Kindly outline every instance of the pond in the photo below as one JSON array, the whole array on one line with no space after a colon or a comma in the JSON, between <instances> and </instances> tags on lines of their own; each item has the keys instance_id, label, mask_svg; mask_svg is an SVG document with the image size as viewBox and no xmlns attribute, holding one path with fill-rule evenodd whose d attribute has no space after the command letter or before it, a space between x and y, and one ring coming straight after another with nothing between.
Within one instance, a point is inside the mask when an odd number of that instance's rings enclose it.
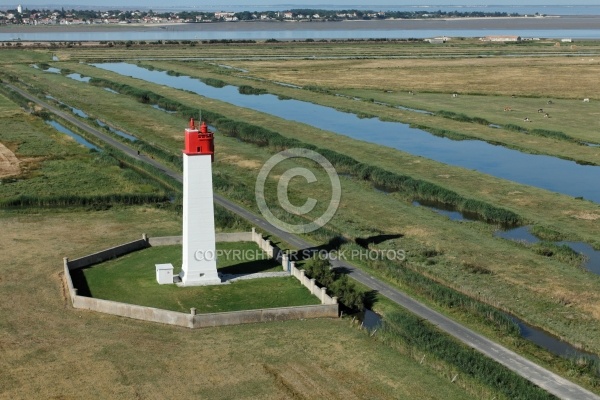
<instances>
[{"instance_id":1,"label":"pond","mask_svg":"<svg viewBox=\"0 0 600 400\"><path fill-rule=\"evenodd\" d=\"M82 82L89 83L91 77L85 77L78 73L72 73L65 76L75 80Z\"/></svg>"},{"instance_id":2,"label":"pond","mask_svg":"<svg viewBox=\"0 0 600 400\"><path fill-rule=\"evenodd\" d=\"M360 118L353 114L339 111L332 108L296 100L280 100L276 95L266 94L248 96L239 93L237 87L231 86L216 88L205 84L199 80L186 76L172 76L163 71L151 71L135 65L124 63L102 63L94 66L120 74L175 88L194 92L200 95L269 114L282 118L307 124L325 130L372 143L386 146L451 165L474 170L500 178L576 197L580 197L600 203L600 167L585 165L551 156L528 154L478 140L465 140L457 141L433 135L425 131L397 122L382 121L377 118Z\"/></svg>"},{"instance_id":3,"label":"pond","mask_svg":"<svg viewBox=\"0 0 600 400\"><path fill-rule=\"evenodd\" d=\"M600 275L600 250L596 250L590 245L584 242L562 241L552 242L557 245L566 245L576 252L584 256L584 260L582 267L593 273ZM528 244L534 244L540 242L541 240L530 232L531 226L524 226L511 229L498 231L493 235L506 239Z\"/></svg>"}]
</instances>

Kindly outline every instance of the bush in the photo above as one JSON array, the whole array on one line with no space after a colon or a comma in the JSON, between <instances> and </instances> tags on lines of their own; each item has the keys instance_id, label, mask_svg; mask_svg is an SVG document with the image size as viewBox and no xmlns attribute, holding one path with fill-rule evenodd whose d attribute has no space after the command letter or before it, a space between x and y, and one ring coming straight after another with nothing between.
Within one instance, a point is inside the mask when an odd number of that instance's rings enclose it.
<instances>
[{"instance_id":1,"label":"bush","mask_svg":"<svg viewBox=\"0 0 600 400\"><path fill-rule=\"evenodd\" d=\"M247 85L242 85L238 87L238 91L240 94L247 95L255 95L264 94L268 93L265 89L255 88L251 86Z\"/></svg>"},{"instance_id":2,"label":"bush","mask_svg":"<svg viewBox=\"0 0 600 400\"><path fill-rule=\"evenodd\" d=\"M349 280L348 276L337 271L331 268L329 261L318 257L313 257L305 263L304 268L306 276L315 280L319 286L326 287L329 294L337 297L339 302L349 309L362 311L365 307L366 293L358 289L355 283Z\"/></svg>"},{"instance_id":3,"label":"bush","mask_svg":"<svg viewBox=\"0 0 600 400\"><path fill-rule=\"evenodd\" d=\"M170 199L165 195L151 194L111 194L107 195L83 196L73 195L51 196L36 196L22 195L12 199L3 200L0 204L0 208L25 207L54 207L77 206L93 206L118 204L131 205L166 202Z\"/></svg>"},{"instance_id":4,"label":"bush","mask_svg":"<svg viewBox=\"0 0 600 400\"><path fill-rule=\"evenodd\" d=\"M221 88L227 85L226 84L224 81L218 79L212 78L206 78L202 80L202 82L210 86L218 88Z\"/></svg>"},{"instance_id":5,"label":"bush","mask_svg":"<svg viewBox=\"0 0 600 400\"><path fill-rule=\"evenodd\" d=\"M475 123L483 125L490 125L490 122L482 118L478 117L470 117L464 114L460 113L460 114L449 111L441 110L436 113L436 114L445 118L451 119L460 122Z\"/></svg>"},{"instance_id":6,"label":"bush","mask_svg":"<svg viewBox=\"0 0 600 400\"><path fill-rule=\"evenodd\" d=\"M550 257L569 264L577 266L581 265L583 261L583 256L575 251L570 247L566 245L559 245L549 242L543 241L533 245L532 247L535 253L546 257Z\"/></svg>"}]
</instances>

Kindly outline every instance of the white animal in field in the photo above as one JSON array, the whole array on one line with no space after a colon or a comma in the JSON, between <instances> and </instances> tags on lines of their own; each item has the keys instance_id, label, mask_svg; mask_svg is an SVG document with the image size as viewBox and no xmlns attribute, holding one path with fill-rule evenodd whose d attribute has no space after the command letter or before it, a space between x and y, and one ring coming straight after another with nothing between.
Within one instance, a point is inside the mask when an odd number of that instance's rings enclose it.
<instances>
[{"instance_id":1,"label":"white animal in field","mask_svg":"<svg viewBox=\"0 0 600 400\"><path fill-rule=\"evenodd\" d=\"M583 102L588 103L590 102L590 99L589 98L585 98L584 97Z\"/></svg>"},{"instance_id":2,"label":"white animal in field","mask_svg":"<svg viewBox=\"0 0 600 400\"><path fill-rule=\"evenodd\" d=\"M453 93L452 96L453 98L457 98L458 97L458 93Z\"/></svg>"}]
</instances>

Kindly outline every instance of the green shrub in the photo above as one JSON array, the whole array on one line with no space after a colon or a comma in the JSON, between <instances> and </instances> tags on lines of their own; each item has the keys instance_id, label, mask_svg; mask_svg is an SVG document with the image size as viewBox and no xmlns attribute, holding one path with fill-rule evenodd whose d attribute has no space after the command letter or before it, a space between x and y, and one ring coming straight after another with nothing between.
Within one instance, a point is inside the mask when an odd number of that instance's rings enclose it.
<instances>
[{"instance_id":1,"label":"green shrub","mask_svg":"<svg viewBox=\"0 0 600 400\"><path fill-rule=\"evenodd\" d=\"M412 269L407 262L401 263L383 258L378 260L368 260L367 266L380 272L400 285L409 287L419 295L424 297L445 308L454 310L458 309L476 317L487 324L491 324L496 329L510 335L516 336L520 335L520 329L510 316L504 312L435 281ZM487 274L492 272L481 266L473 266L469 272ZM408 257L414 257L421 262L425 262L425 257L435 255L430 252ZM350 249L359 249L356 244L348 245Z\"/></svg>"},{"instance_id":2,"label":"green shrub","mask_svg":"<svg viewBox=\"0 0 600 400\"><path fill-rule=\"evenodd\" d=\"M549 242L543 241L533 245L532 247L535 253L546 257L550 257L569 264L579 266L583 261L583 256L575 251L570 247L566 245L559 245Z\"/></svg>"},{"instance_id":3,"label":"green shrub","mask_svg":"<svg viewBox=\"0 0 600 400\"><path fill-rule=\"evenodd\" d=\"M306 276L315 280L319 286L326 287L329 294L337 297L339 302L351 310L363 310L365 307L366 293L358 289L355 283L349 280L348 276L332 269L328 260L318 257L313 257L305 263L304 268Z\"/></svg>"},{"instance_id":4,"label":"green shrub","mask_svg":"<svg viewBox=\"0 0 600 400\"><path fill-rule=\"evenodd\" d=\"M242 85L238 87L238 91L240 94L247 95L255 95L264 94L268 93L265 89L257 88L247 85Z\"/></svg>"},{"instance_id":5,"label":"green shrub","mask_svg":"<svg viewBox=\"0 0 600 400\"><path fill-rule=\"evenodd\" d=\"M541 239L547 241L552 241L552 242L565 240L565 235L555 230L545 227L539 225L535 225L529 230L532 234Z\"/></svg>"},{"instance_id":6,"label":"green shrub","mask_svg":"<svg viewBox=\"0 0 600 400\"><path fill-rule=\"evenodd\" d=\"M110 205L117 204L132 205L152 203L159 203L168 201L169 199L166 195L152 194L143 194L133 193L131 194L116 194L85 196L72 195L52 196L39 196L21 195L15 198L4 200L0 202L0 208L25 207L55 207L78 206L87 206Z\"/></svg>"},{"instance_id":7,"label":"green shrub","mask_svg":"<svg viewBox=\"0 0 600 400\"><path fill-rule=\"evenodd\" d=\"M224 87L227 85L226 82L223 81L218 79L212 78L204 78L206 79L202 79L202 82L208 85L213 87L220 88Z\"/></svg>"}]
</instances>

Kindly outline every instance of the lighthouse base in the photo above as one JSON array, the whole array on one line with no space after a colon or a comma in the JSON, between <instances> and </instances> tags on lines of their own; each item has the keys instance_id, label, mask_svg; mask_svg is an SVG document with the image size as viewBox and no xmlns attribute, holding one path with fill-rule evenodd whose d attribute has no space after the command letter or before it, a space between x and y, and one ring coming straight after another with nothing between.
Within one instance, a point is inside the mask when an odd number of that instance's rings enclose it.
<instances>
[{"instance_id":1,"label":"lighthouse base","mask_svg":"<svg viewBox=\"0 0 600 400\"><path fill-rule=\"evenodd\" d=\"M200 274L197 276L191 276L191 274L186 275L183 270L180 272L179 277L181 281L176 283L179 287L194 286L202 286L217 285L224 284L215 269L214 273L208 273Z\"/></svg>"}]
</instances>

